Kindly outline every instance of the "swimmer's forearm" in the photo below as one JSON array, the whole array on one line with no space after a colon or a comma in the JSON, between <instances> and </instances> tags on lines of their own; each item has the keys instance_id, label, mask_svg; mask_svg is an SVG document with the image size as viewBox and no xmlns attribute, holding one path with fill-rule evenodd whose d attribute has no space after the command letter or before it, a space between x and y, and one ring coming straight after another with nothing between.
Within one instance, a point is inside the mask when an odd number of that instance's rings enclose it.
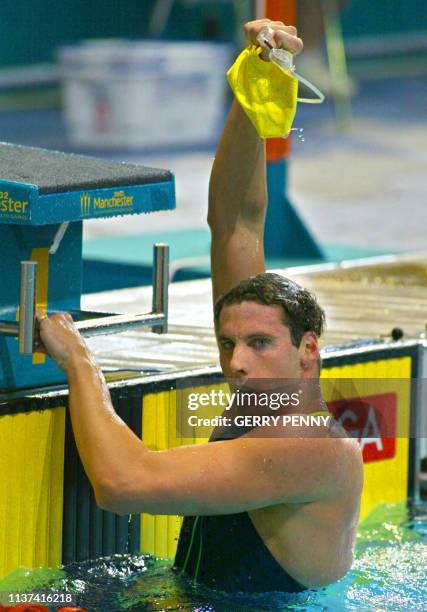
<instances>
[{"instance_id":1,"label":"swimmer's forearm","mask_svg":"<svg viewBox=\"0 0 427 612\"><path fill-rule=\"evenodd\" d=\"M142 469L138 469L145 454L148 450L139 439L118 416L113 408L109 391L102 372L89 355L72 360L67 368L69 391L70 414L77 448L85 470L94 489L98 505L103 506L111 491L116 491L122 488L125 496L127 485L134 469L138 470L140 477Z\"/></svg>"},{"instance_id":2,"label":"swimmer's forearm","mask_svg":"<svg viewBox=\"0 0 427 612\"><path fill-rule=\"evenodd\" d=\"M240 106L235 99L229 115L219 144L210 179L208 223L213 230L227 231L232 229L241 221L263 223L267 201L265 160L265 142L258 135L252 124Z\"/></svg>"}]
</instances>

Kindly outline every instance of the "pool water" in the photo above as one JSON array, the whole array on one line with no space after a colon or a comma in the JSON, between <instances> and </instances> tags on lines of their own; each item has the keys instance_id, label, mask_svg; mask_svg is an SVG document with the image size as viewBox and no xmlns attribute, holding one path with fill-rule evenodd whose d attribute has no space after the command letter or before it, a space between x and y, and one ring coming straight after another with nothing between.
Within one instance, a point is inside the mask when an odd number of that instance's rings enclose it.
<instances>
[{"instance_id":1,"label":"pool water","mask_svg":"<svg viewBox=\"0 0 427 612\"><path fill-rule=\"evenodd\" d=\"M407 510L406 504L380 506L360 525L355 561L351 570L342 580L326 588L310 590L296 595L280 593L246 594L226 594L193 584L172 570L169 562L144 555L139 556L117 555L88 562L75 563L60 569L18 570L0 582L0 592L8 589L39 588L67 589L74 592L76 604L92 612L190 610L194 612L256 612L266 610L326 611L355 610L390 611L427 610L427 503Z\"/></svg>"}]
</instances>

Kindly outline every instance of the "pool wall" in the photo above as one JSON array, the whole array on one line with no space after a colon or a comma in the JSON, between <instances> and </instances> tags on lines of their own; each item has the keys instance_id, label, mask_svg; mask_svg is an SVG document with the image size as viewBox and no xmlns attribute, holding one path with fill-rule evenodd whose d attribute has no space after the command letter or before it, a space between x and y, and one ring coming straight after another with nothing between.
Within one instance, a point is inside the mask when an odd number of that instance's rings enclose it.
<instances>
[{"instance_id":1,"label":"pool wall","mask_svg":"<svg viewBox=\"0 0 427 612\"><path fill-rule=\"evenodd\" d=\"M68 399L66 390L60 388L24 394L19 392L1 397L0 403L0 579L19 566L31 567L52 566L117 553L150 553L162 558L173 558L181 522L180 517L143 515L118 516L100 509L96 506L92 490L82 468L76 449L66 408ZM411 379L417 378L425 358L425 348L422 342L410 341L329 351L324 354L322 376L323 392L332 412L352 409L352 402L362 399L379 412L384 398L393 398L396 436L389 439L364 439L365 481L361 510L362 519L381 502L396 503L416 494L418 442L413 433L420 417L420 395L417 385L411 384ZM206 442L207 438L177 436L177 394L181 388L208 391L222 383L220 369L208 368L203 370L118 381L109 384L116 412L151 449L163 449L182 444Z\"/></svg>"}]
</instances>

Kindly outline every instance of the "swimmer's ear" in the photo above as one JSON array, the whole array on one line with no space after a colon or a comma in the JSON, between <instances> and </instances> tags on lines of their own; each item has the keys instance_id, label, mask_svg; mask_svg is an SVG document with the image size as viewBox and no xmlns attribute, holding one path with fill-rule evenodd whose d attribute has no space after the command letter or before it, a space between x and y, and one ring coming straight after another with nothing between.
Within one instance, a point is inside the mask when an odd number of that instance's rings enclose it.
<instances>
[{"instance_id":1,"label":"swimmer's ear","mask_svg":"<svg viewBox=\"0 0 427 612\"><path fill-rule=\"evenodd\" d=\"M307 371L316 368L317 370L320 356L320 352L319 348L318 339L315 333L309 331L304 334L301 340L299 351L300 360L301 366L303 370Z\"/></svg>"}]
</instances>

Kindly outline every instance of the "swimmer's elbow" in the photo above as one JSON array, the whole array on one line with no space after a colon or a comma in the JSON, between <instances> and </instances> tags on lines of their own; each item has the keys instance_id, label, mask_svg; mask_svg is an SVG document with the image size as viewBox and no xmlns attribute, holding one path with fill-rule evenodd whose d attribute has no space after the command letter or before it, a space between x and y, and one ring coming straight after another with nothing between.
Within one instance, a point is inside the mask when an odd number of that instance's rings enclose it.
<instances>
[{"instance_id":1,"label":"swimmer's elbow","mask_svg":"<svg viewBox=\"0 0 427 612\"><path fill-rule=\"evenodd\" d=\"M111 482L104 483L98 483L93 487L94 489L95 499L97 506L103 510L123 516L132 513L132 510L126 494L122 487L120 487L117 483Z\"/></svg>"},{"instance_id":2,"label":"swimmer's elbow","mask_svg":"<svg viewBox=\"0 0 427 612\"><path fill-rule=\"evenodd\" d=\"M101 509L107 511L117 513L116 510L117 506L115 498L114 491L107 485L102 485L98 484L92 486L94 491L96 505Z\"/></svg>"},{"instance_id":3,"label":"swimmer's elbow","mask_svg":"<svg viewBox=\"0 0 427 612\"><path fill-rule=\"evenodd\" d=\"M126 515L136 513L145 513L156 514L159 507L159 485L155 486L155 480L144 476L140 469L139 473L131 472L125 475L108 477L101 481L96 482L92 482L96 503L101 509L120 515Z\"/></svg>"}]
</instances>

